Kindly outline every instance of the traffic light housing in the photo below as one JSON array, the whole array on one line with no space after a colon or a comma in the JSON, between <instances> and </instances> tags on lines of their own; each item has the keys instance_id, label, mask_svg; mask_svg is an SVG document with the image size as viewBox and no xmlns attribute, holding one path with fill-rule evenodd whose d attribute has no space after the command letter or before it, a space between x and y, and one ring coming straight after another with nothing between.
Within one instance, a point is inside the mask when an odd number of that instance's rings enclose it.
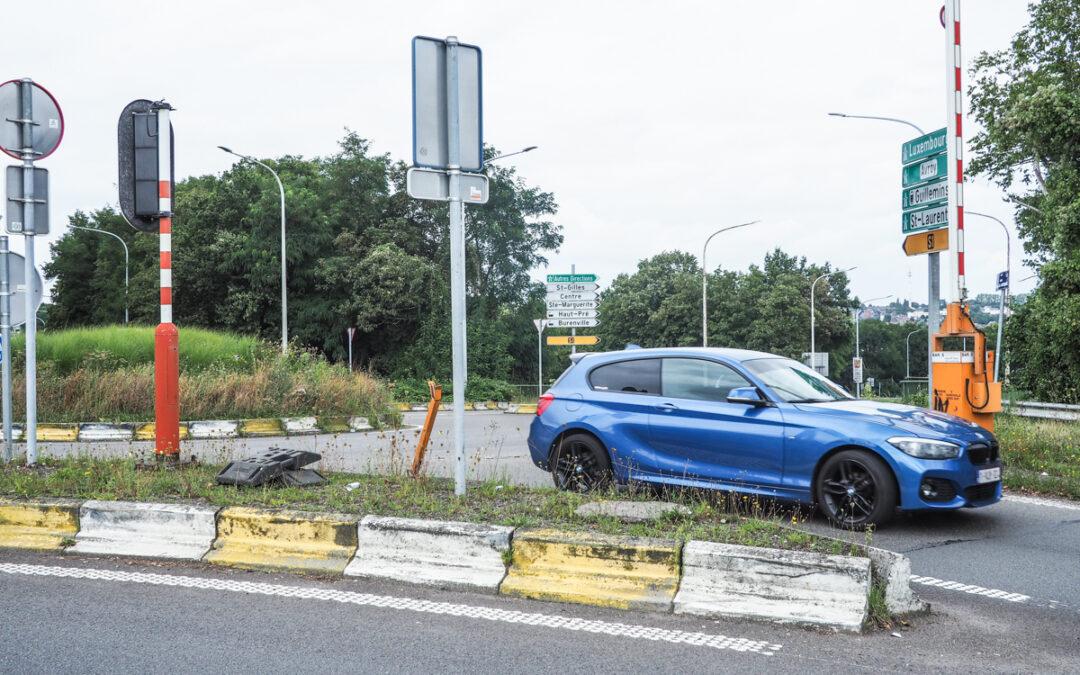
<instances>
[{"instance_id":1,"label":"traffic light housing","mask_svg":"<svg viewBox=\"0 0 1080 675\"><path fill-rule=\"evenodd\" d=\"M160 211L158 166L159 152L159 136L157 128L157 109L169 104L140 99L131 102L123 110L118 121L119 197L121 210L126 220L136 229L146 232L158 232ZM174 159L175 155L170 147L170 157Z\"/></svg>"}]
</instances>

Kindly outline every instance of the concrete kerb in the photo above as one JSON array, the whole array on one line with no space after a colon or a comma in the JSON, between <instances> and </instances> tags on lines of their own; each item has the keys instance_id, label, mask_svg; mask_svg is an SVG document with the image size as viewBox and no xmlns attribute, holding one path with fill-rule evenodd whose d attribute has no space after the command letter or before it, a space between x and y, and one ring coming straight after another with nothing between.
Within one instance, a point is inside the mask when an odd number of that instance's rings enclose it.
<instances>
[{"instance_id":1,"label":"concrete kerb","mask_svg":"<svg viewBox=\"0 0 1080 675\"><path fill-rule=\"evenodd\" d=\"M512 527L448 521L422 520L368 515L361 520L358 527L358 548L355 556L343 573L348 576L386 579L446 588L462 588L495 594L506 573L505 556L510 549Z\"/></svg>"},{"instance_id":2,"label":"concrete kerb","mask_svg":"<svg viewBox=\"0 0 1080 675\"><path fill-rule=\"evenodd\" d=\"M74 500L56 499L31 501L0 501L0 547L40 550L62 550L73 541L79 529L79 502Z\"/></svg>"},{"instance_id":3,"label":"concrete kerb","mask_svg":"<svg viewBox=\"0 0 1080 675\"><path fill-rule=\"evenodd\" d=\"M671 540L611 536L540 529L515 531L511 548L511 567L500 588L500 594L529 598L618 608L669 612L679 583L681 543Z\"/></svg>"},{"instance_id":4,"label":"concrete kerb","mask_svg":"<svg viewBox=\"0 0 1080 675\"><path fill-rule=\"evenodd\" d=\"M217 508L207 506L90 500L80 506L80 526L71 551L78 553L133 556L148 558L199 560L208 552L215 538Z\"/></svg>"},{"instance_id":5,"label":"concrete kerb","mask_svg":"<svg viewBox=\"0 0 1080 675\"><path fill-rule=\"evenodd\" d=\"M357 549L357 533L358 517L338 514L273 511L242 507L231 507L219 511L217 519L217 536L210 550L203 559L210 563L243 568L341 575Z\"/></svg>"},{"instance_id":6,"label":"concrete kerb","mask_svg":"<svg viewBox=\"0 0 1080 675\"><path fill-rule=\"evenodd\" d=\"M870 559L807 552L770 549L701 541L690 541L684 546L681 584L674 601L674 612L716 618L722 617L741 618L826 627L852 632L860 632L866 619L871 581L871 563Z\"/></svg>"}]
</instances>

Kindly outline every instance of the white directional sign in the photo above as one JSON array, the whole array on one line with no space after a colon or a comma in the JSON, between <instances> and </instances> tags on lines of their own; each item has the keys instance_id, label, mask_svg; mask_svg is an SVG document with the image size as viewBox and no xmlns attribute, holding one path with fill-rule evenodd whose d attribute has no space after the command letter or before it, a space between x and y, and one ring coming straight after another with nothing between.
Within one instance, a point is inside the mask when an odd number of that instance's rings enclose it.
<instances>
[{"instance_id":1,"label":"white directional sign","mask_svg":"<svg viewBox=\"0 0 1080 675\"><path fill-rule=\"evenodd\" d=\"M546 286L548 293L559 292L587 292L592 291L594 292L598 290L598 284L594 282L549 282Z\"/></svg>"},{"instance_id":2,"label":"white directional sign","mask_svg":"<svg viewBox=\"0 0 1080 675\"><path fill-rule=\"evenodd\" d=\"M572 309L568 310L554 309L549 309L546 316L550 319L589 319L598 317L595 309Z\"/></svg>"},{"instance_id":3,"label":"white directional sign","mask_svg":"<svg viewBox=\"0 0 1080 675\"><path fill-rule=\"evenodd\" d=\"M549 301L545 302L547 310L584 310L595 309L598 305L593 301Z\"/></svg>"},{"instance_id":4,"label":"white directional sign","mask_svg":"<svg viewBox=\"0 0 1080 675\"><path fill-rule=\"evenodd\" d=\"M571 328L594 327L599 324L597 318L586 318L584 319L550 319L548 325L551 328Z\"/></svg>"},{"instance_id":5,"label":"white directional sign","mask_svg":"<svg viewBox=\"0 0 1080 675\"><path fill-rule=\"evenodd\" d=\"M599 294L595 291L549 291L546 296L546 300L550 302L555 301L583 301L596 302Z\"/></svg>"}]
</instances>

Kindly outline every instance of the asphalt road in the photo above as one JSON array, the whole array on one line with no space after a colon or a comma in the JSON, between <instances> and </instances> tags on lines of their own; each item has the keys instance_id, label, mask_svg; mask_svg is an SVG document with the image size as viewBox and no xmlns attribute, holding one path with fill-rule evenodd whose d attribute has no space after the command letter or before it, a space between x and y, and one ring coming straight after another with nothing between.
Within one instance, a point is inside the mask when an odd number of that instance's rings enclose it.
<instances>
[{"instance_id":1,"label":"asphalt road","mask_svg":"<svg viewBox=\"0 0 1080 675\"><path fill-rule=\"evenodd\" d=\"M1080 503L1010 497L989 508L934 514L907 514L872 535L872 544L908 555L917 581L913 587L941 613L926 624L952 634L955 640L969 639L964 631L978 629L972 635L995 636L994 645L984 647L987 655L1001 649L1031 651L1027 666L1034 666L1035 652L1080 655ZM415 428L393 433L324 435L276 439L249 439L185 444L185 451L210 460L236 456L273 445L309 448L324 454L323 468L362 471L401 471L411 458L417 435ZM499 479L521 484L550 485L550 477L532 465L524 442L532 416L474 411L466 415L467 452L470 478ZM435 475L450 476L453 464L450 437L450 415L442 415L434 431L425 470ZM59 455L80 452L128 454L136 444L43 444L38 447ZM816 533L864 541L865 534L836 531L821 519L811 519L796 526ZM418 425L423 413L408 413L405 422ZM1033 670L1058 670L1046 662ZM786 518L790 512L782 503L776 509ZM407 665L419 667L424 662L418 660ZM149 445L134 451L149 452ZM582 638L576 633L570 643Z\"/></svg>"},{"instance_id":2,"label":"asphalt road","mask_svg":"<svg viewBox=\"0 0 1080 675\"><path fill-rule=\"evenodd\" d=\"M1077 672L1080 668L1077 632L1051 622L1029 607L1010 607L1005 617L986 599L962 598L900 630L899 637L881 631L859 636L737 621L708 621L679 616L546 603L343 578L331 580L217 569L202 564L150 563L103 558L0 552L0 670L13 673L288 672L468 673L729 672L999 672Z\"/></svg>"}]
</instances>

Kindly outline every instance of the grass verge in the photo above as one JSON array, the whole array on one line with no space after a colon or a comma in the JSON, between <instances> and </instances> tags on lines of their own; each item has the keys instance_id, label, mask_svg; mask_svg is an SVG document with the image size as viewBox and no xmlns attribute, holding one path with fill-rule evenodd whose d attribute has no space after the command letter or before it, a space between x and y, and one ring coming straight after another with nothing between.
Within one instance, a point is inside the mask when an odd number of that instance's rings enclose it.
<instances>
[{"instance_id":1,"label":"grass verge","mask_svg":"<svg viewBox=\"0 0 1080 675\"><path fill-rule=\"evenodd\" d=\"M997 416L995 433L999 441L1005 466L1003 481L1006 487L1013 490L1080 500L1080 423L1026 418L1005 414Z\"/></svg>"},{"instance_id":2,"label":"grass verge","mask_svg":"<svg viewBox=\"0 0 1080 675\"><path fill-rule=\"evenodd\" d=\"M465 497L455 497L452 481L436 478L340 473L328 473L328 484L313 488L260 487L246 488L216 485L215 478L221 467L197 464L175 469L139 468L133 460L75 459L47 460L32 468L14 463L0 467L0 498L19 499L58 497L85 499L207 503L216 506L244 506L466 521L522 527L545 527L610 534L699 540L846 555L862 555L858 546L789 529L750 500L741 511L713 493L681 492L668 497L690 508L690 515L671 514L651 523L628 524L613 518L594 519L577 516L574 509L587 502L610 499L653 500L648 490L627 490L587 496L545 488L529 488L492 481L472 484Z\"/></svg>"}]
</instances>

